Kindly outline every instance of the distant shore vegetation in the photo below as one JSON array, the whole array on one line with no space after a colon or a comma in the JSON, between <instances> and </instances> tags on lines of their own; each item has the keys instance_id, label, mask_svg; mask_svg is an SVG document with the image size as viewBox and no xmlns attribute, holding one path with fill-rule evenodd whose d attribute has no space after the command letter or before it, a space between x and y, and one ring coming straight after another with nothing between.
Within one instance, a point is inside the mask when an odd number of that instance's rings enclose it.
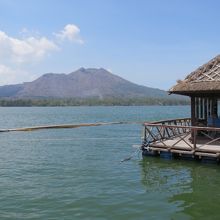
<instances>
[{"instance_id":1,"label":"distant shore vegetation","mask_svg":"<svg viewBox=\"0 0 220 220\"><path fill-rule=\"evenodd\" d=\"M95 98L83 99L60 99L49 98L45 99L0 99L0 106L3 107L21 107L42 106L138 106L159 105L163 106L176 105L189 105L190 101L187 99L176 99L144 98L113 98L99 99Z\"/></svg>"}]
</instances>

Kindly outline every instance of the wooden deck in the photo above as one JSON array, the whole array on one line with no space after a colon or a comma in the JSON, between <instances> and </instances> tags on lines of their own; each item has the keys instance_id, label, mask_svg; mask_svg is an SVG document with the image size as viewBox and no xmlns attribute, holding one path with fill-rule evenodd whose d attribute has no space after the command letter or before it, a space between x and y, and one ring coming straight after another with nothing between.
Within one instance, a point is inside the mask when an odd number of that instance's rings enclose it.
<instances>
[{"instance_id":1,"label":"wooden deck","mask_svg":"<svg viewBox=\"0 0 220 220\"><path fill-rule=\"evenodd\" d=\"M142 148L144 155L158 155L162 152L167 152L176 156L187 156L200 159L204 158L216 158L218 161L220 158L220 138L219 134L220 130L219 128L205 127L196 127L190 126L190 119L174 119L176 120L160 121L161 122L145 123L144 126L144 132L143 143Z\"/></svg>"},{"instance_id":2,"label":"wooden deck","mask_svg":"<svg viewBox=\"0 0 220 220\"><path fill-rule=\"evenodd\" d=\"M220 155L220 144L212 144L206 145L204 144L208 141L207 140L201 139L197 145L195 149L194 149L190 139L191 137L190 133L186 138L185 136L185 141L181 140L179 137L171 138L173 139L164 140L163 143L159 142L154 142L149 145L148 148L151 151L155 151L159 153L162 151L174 153L178 154L181 156L183 154L188 154L194 156L194 155L203 156L219 157ZM184 137L184 136L185 135L181 136Z\"/></svg>"}]
</instances>

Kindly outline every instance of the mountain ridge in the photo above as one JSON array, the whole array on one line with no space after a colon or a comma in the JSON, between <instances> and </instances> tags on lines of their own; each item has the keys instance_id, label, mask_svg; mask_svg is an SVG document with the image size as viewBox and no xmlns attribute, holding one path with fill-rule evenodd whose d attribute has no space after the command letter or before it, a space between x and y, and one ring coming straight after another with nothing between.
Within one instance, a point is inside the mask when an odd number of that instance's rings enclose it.
<instances>
[{"instance_id":1,"label":"mountain ridge","mask_svg":"<svg viewBox=\"0 0 220 220\"><path fill-rule=\"evenodd\" d=\"M135 84L112 73L103 68L85 68L81 67L81 68L75 71L68 74L62 73L48 73L44 74L35 80L31 82L27 82L20 84L0 86L0 97L3 98L69 98L95 98L102 99L110 97L121 98L155 98L163 98L172 99L172 96L169 96L168 93L163 90ZM178 97L174 95L173 97Z\"/></svg>"}]
</instances>

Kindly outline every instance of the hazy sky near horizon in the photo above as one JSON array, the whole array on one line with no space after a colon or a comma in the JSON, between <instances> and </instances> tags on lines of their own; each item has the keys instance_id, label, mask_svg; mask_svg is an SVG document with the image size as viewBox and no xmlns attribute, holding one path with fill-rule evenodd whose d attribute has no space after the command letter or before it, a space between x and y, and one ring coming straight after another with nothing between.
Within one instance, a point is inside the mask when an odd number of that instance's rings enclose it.
<instances>
[{"instance_id":1,"label":"hazy sky near horizon","mask_svg":"<svg viewBox=\"0 0 220 220\"><path fill-rule=\"evenodd\" d=\"M45 73L69 73L81 67L105 68L118 75L137 84L164 89L169 89L178 79L182 79L193 70L218 54L220 50L219 38L220 34L219 24L220 18L220 1L214 0L116 0L0 0L0 85L18 83L35 79Z\"/></svg>"}]
</instances>

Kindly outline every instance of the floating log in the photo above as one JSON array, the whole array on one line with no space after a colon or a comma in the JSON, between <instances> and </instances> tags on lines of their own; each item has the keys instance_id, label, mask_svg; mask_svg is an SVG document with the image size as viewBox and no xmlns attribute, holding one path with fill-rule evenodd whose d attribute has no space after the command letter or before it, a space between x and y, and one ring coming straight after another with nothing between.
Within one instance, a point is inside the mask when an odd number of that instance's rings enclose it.
<instances>
[{"instance_id":1,"label":"floating log","mask_svg":"<svg viewBox=\"0 0 220 220\"><path fill-rule=\"evenodd\" d=\"M194 154L194 150L190 151L186 150L171 150L172 153L182 154L186 154L193 155Z\"/></svg>"},{"instance_id":2,"label":"floating log","mask_svg":"<svg viewBox=\"0 0 220 220\"><path fill-rule=\"evenodd\" d=\"M215 158L219 156L218 154L211 153L207 153L203 152L205 153L201 152L195 152L195 155L202 157L202 156L211 157L215 157Z\"/></svg>"},{"instance_id":3,"label":"floating log","mask_svg":"<svg viewBox=\"0 0 220 220\"><path fill-rule=\"evenodd\" d=\"M73 124L69 124L51 125L36 126L30 127L16 128L6 129L0 129L0 132L4 132L21 131L30 131L46 129L63 129L84 127L97 126L112 125L129 124L143 124L143 122L100 122L96 123L91 123Z\"/></svg>"}]
</instances>

